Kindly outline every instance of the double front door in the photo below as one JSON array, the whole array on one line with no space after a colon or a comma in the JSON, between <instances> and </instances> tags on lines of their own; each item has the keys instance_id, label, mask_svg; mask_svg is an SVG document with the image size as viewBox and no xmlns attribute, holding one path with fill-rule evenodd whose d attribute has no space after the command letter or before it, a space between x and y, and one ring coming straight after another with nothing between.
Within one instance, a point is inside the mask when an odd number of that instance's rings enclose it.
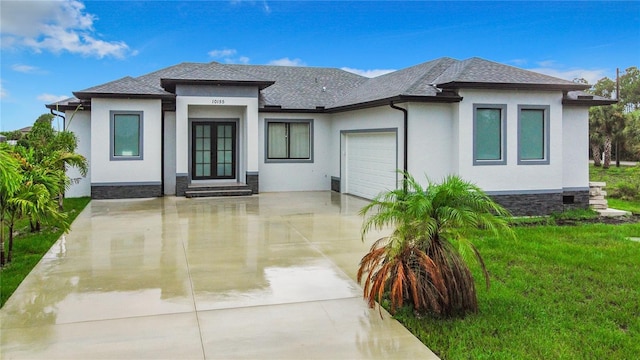
<instances>
[{"instance_id":1,"label":"double front door","mask_svg":"<svg viewBox=\"0 0 640 360\"><path fill-rule=\"evenodd\" d=\"M236 179L236 122L192 122L192 178L196 180L219 179Z\"/></svg>"}]
</instances>

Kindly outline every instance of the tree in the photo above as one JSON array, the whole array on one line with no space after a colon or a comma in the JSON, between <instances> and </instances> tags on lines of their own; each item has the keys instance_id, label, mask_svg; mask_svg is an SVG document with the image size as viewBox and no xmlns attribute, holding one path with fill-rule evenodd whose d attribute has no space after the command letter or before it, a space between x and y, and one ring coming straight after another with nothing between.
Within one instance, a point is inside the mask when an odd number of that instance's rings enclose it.
<instances>
[{"instance_id":1,"label":"tree","mask_svg":"<svg viewBox=\"0 0 640 360\"><path fill-rule=\"evenodd\" d=\"M640 108L626 115L627 117L626 126L624 132L624 136L627 141L627 149L632 155L635 160L640 160Z\"/></svg>"},{"instance_id":2,"label":"tree","mask_svg":"<svg viewBox=\"0 0 640 360\"><path fill-rule=\"evenodd\" d=\"M77 146L77 137L71 132L66 129L56 132L52 126L53 114L42 114L35 122L30 132L19 144L26 148L31 149L32 153L29 161L33 164L40 163L62 170L63 175L69 166L78 168L82 176L85 177L88 170L88 165L86 159L81 155L75 153ZM60 178L59 191L51 195L58 197L58 206L61 211L64 197L64 192L70 184L70 179L65 175ZM69 121L71 122L73 115Z\"/></svg>"},{"instance_id":3,"label":"tree","mask_svg":"<svg viewBox=\"0 0 640 360\"><path fill-rule=\"evenodd\" d=\"M389 295L392 313L406 303L412 304L415 312L428 312L443 316L455 316L477 311L477 299L474 280L466 262L475 259L483 271L487 287L489 286L489 276L480 253L471 241L472 229L481 228L489 229L497 234L504 233L512 236L506 217L510 215L504 208L494 202L478 187L455 176L449 176L440 184L430 183L425 189L409 174L405 174L405 187L381 194L361 210L362 216L368 216L362 227L363 239L370 230L394 226L392 234L375 241L370 250L361 260L356 279L364 284L364 296L372 308L376 301L381 302L385 294Z\"/></svg>"},{"instance_id":4,"label":"tree","mask_svg":"<svg viewBox=\"0 0 640 360\"><path fill-rule=\"evenodd\" d=\"M5 266L5 219L6 211L9 205L10 201L18 190L22 182L23 177L20 171L20 165L16 158L13 157L10 149L4 144L0 144L0 267Z\"/></svg>"},{"instance_id":5,"label":"tree","mask_svg":"<svg viewBox=\"0 0 640 360\"><path fill-rule=\"evenodd\" d=\"M633 121L628 115L635 110L640 109L640 70L636 67L629 67L619 76L620 89L618 94L616 88L616 82L606 77L599 80L589 91L590 93L607 98L615 98L620 101L615 105L598 108L591 108L589 112L590 134L590 145L595 165L600 166L599 159L600 151L604 151L604 162L603 167L607 168L610 166L612 145L615 144L617 165L621 153L633 153L633 147L637 140L633 137L633 131L625 130L628 122Z\"/></svg>"},{"instance_id":6,"label":"tree","mask_svg":"<svg viewBox=\"0 0 640 360\"><path fill-rule=\"evenodd\" d=\"M594 152L596 139L601 141L603 147L604 157L602 167L606 169L610 167L612 147L613 142L623 142L622 136L625 125L625 116L621 109L621 105L610 105L591 108L589 113L590 117L590 140L595 140L592 144L592 152ZM593 153L594 163L598 167L596 157L599 157L599 153Z\"/></svg>"},{"instance_id":7,"label":"tree","mask_svg":"<svg viewBox=\"0 0 640 360\"><path fill-rule=\"evenodd\" d=\"M640 109L640 70L636 67L631 67L626 69L624 73L620 77L620 99L624 105L627 113Z\"/></svg>"}]
</instances>

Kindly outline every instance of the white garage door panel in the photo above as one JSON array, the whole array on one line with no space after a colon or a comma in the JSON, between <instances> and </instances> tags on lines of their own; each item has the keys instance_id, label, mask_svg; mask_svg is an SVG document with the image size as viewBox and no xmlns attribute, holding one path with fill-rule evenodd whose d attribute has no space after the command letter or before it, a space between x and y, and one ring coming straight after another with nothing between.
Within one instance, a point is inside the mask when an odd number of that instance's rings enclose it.
<instances>
[{"instance_id":1,"label":"white garage door panel","mask_svg":"<svg viewBox=\"0 0 640 360\"><path fill-rule=\"evenodd\" d=\"M346 193L366 198L371 199L383 191L395 189L397 185L397 156L396 133L374 132L372 133L358 133L348 134L346 138Z\"/></svg>"}]
</instances>

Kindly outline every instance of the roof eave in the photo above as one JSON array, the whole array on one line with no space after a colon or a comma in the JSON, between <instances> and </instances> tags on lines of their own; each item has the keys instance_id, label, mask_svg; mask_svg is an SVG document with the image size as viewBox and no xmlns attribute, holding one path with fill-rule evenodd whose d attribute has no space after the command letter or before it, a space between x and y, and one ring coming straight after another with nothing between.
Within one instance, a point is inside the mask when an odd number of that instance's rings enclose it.
<instances>
[{"instance_id":1,"label":"roof eave","mask_svg":"<svg viewBox=\"0 0 640 360\"><path fill-rule=\"evenodd\" d=\"M573 99L563 98L562 103L564 105L587 106L599 106L612 105L618 103L618 100L595 99Z\"/></svg>"},{"instance_id":2,"label":"roof eave","mask_svg":"<svg viewBox=\"0 0 640 360\"><path fill-rule=\"evenodd\" d=\"M170 100L175 99L175 94L139 94L117 93L88 92L73 92L74 96L80 99L84 100L88 100L92 98L109 98L132 99L132 98L139 99L153 99Z\"/></svg>"},{"instance_id":3,"label":"roof eave","mask_svg":"<svg viewBox=\"0 0 640 360\"><path fill-rule=\"evenodd\" d=\"M78 109L81 110L89 110L91 106L90 107L90 103L82 102L83 101L78 102L76 101L74 102L70 102L66 104L60 104L54 103L50 104L46 104L45 107L51 110L60 111L70 111Z\"/></svg>"},{"instance_id":4,"label":"roof eave","mask_svg":"<svg viewBox=\"0 0 640 360\"><path fill-rule=\"evenodd\" d=\"M410 95L399 95L391 97L364 102L336 107L328 108L326 112L329 113L336 113L346 111L357 110L381 106L385 106L392 102L396 103L413 102L438 103L449 103L460 102L463 98L457 95L450 95L445 95L430 96Z\"/></svg>"},{"instance_id":5,"label":"roof eave","mask_svg":"<svg viewBox=\"0 0 640 360\"><path fill-rule=\"evenodd\" d=\"M579 84L554 84L532 83L507 83L485 82L457 82L455 81L436 85L440 88L453 89L467 88L482 89L515 90L539 90L556 91L554 90L568 91L585 90L591 87L589 85Z\"/></svg>"},{"instance_id":6,"label":"roof eave","mask_svg":"<svg viewBox=\"0 0 640 360\"><path fill-rule=\"evenodd\" d=\"M314 109L304 109L286 108L282 108L278 106L264 106L266 107L261 107L257 110L262 113L326 113L325 107L317 107Z\"/></svg>"},{"instance_id":7,"label":"roof eave","mask_svg":"<svg viewBox=\"0 0 640 360\"><path fill-rule=\"evenodd\" d=\"M175 88L177 84L198 85L216 85L239 86L257 86L260 91L276 83L273 81L253 81L231 80L213 80L191 79L178 79L162 78L161 81L161 85L166 91L175 92Z\"/></svg>"}]
</instances>

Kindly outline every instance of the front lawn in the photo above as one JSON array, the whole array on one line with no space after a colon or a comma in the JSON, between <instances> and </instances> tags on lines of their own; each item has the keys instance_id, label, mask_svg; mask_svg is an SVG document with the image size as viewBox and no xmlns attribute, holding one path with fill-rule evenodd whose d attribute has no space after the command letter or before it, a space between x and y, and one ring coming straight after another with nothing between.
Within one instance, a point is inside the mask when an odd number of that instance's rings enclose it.
<instances>
[{"instance_id":1,"label":"front lawn","mask_svg":"<svg viewBox=\"0 0 640 360\"><path fill-rule=\"evenodd\" d=\"M478 289L479 313L460 319L417 318L406 308L396 314L397 318L434 352L445 359L634 359L640 354L640 261L640 243L629 241L626 237L640 237L640 223L621 225L601 225L516 227L517 239L497 239L481 232L477 245L486 262L492 281L490 290L486 291L481 274L474 268Z\"/></svg>"},{"instance_id":2,"label":"front lawn","mask_svg":"<svg viewBox=\"0 0 640 360\"><path fill-rule=\"evenodd\" d=\"M12 262L0 270L0 307L2 307L7 300L13 293L24 279L40 260L43 256L60 237L62 233L61 229L44 227L40 232L31 233L29 230L29 224L28 219L23 219L17 222L15 229L18 233L14 240L13 258ZM68 215L69 224L73 221L89 202L91 198L70 198L64 200L64 212Z\"/></svg>"}]
</instances>

